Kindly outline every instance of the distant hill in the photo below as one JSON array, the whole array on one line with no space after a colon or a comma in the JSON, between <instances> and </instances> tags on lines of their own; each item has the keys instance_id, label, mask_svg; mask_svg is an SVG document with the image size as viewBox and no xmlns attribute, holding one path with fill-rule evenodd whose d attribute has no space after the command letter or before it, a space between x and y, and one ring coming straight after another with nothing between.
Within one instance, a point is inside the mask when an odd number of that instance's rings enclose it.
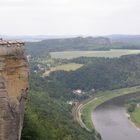
<instances>
[{"instance_id":1,"label":"distant hill","mask_svg":"<svg viewBox=\"0 0 140 140\"><path fill-rule=\"evenodd\" d=\"M87 37L82 35L16 35L14 36L10 35L12 36L8 35L0 35L0 38L16 40L20 40L28 42L39 42L43 40L58 39L66 39L79 38L79 36L82 38L83 38L87 39L92 38L91 40L93 40L94 37L94 39L97 38L101 38L97 36L95 36ZM105 36L102 38L107 38L114 42L130 43L136 43L136 42L140 43L140 35L124 35L118 34L115 34L111 35Z\"/></svg>"},{"instance_id":2,"label":"distant hill","mask_svg":"<svg viewBox=\"0 0 140 140\"><path fill-rule=\"evenodd\" d=\"M53 39L49 39L38 42L28 42L26 43L26 47L29 52L29 53L34 54L41 54L45 52L49 52L64 51L81 50L108 50L111 45L111 42L109 38L103 37L76 37L74 38Z\"/></svg>"},{"instance_id":3,"label":"distant hill","mask_svg":"<svg viewBox=\"0 0 140 140\"><path fill-rule=\"evenodd\" d=\"M111 35L107 37L109 38L114 42L120 42L128 44L132 44L137 45L139 44L140 46L140 35Z\"/></svg>"},{"instance_id":4,"label":"distant hill","mask_svg":"<svg viewBox=\"0 0 140 140\"><path fill-rule=\"evenodd\" d=\"M45 55L49 53L49 52L66 51L78 51L98 50L103 51L101 50L119 49L140 49L140 35L133 36L129 35L110 35L112 36L104 37L80 37L66 38L48 39L37 42L27 42L26 45L27 51L31 54L35 56L38 55Z\"/></svg>"}]
</instances>

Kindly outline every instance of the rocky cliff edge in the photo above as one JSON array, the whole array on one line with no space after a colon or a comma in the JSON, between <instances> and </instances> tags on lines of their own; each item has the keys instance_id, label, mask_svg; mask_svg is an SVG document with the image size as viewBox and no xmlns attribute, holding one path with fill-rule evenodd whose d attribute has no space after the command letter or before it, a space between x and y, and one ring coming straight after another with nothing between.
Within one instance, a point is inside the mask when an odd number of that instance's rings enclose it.
<instances>
[{"instance_id":1,"label":"rocky cliff edge","mask_svg":"<svg viewBox=\"0 0 140 140\"><path fill-rule=\"evenodd\" d=\"M24 51L24 44L23 42L13 41L5 41L1 39L0 40L0 140L20 140L22 128L24 113L25 100L26 100L28 88L28 74L29 76L28 68L28 64Z\"/></svg>"}]
</instances>

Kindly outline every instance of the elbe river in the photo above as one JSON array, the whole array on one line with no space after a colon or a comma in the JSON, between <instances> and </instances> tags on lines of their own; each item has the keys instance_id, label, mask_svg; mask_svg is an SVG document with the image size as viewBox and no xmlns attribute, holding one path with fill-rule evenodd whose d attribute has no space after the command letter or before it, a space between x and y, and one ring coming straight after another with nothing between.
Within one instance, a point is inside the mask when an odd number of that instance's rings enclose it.
<instances>
[{"instance_id":1,"label":"elbe river","mask_svg":"<svg viewBox=\"0 0 140 140\"><path fill-rule=\"evenodd\" d=\"M126 95L119 97L116 98L106 102L96 108L92 115L93 115L93 122L96 129L101 135L102 136L102 140L140 140L140 132L133 124L128 118L126 111L126 106L125 108L126 101L134 97L140 97L140 93L133 93L135 94Z\"/></svg>"}]
</instances>

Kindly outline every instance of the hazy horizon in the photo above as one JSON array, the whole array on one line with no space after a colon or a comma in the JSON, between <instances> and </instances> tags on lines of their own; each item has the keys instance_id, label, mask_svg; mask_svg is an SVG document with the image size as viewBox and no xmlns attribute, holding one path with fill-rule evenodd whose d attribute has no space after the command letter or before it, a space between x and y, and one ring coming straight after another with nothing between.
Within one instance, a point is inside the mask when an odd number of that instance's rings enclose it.
<instances>
[{"instance_id":1,"label":"hazy horizon","mask_svg":"<svg viewBox=\"0 0 140 140\"><path fill-rule=\"evenodd\" d=\"M114 33L110 34L106 34L102 35L104 34L100 34L94 35L95 34L91 35L87 35L81 34L83 35L78 34L80 35L74 34L68 34L64 35L66 34L62 35L54 35L56 34L53 35L49 34L51 35L47 34L0 34L0 36L12 36L10 37L14 36L12 37L16 36L20 36L18 37L23 36L45 36L43 37L47 36L50 37L48 36L52 37L55 36L53 37L58 36L58 37L61 36L59 37L63 36L66 37L64 36L68 37L66 36L71 37L96 37L111 36L140 36L140 34L122 34L124 33L120 34L114 34L116 33L112 34Z\"/></svg>"}]
</instances>

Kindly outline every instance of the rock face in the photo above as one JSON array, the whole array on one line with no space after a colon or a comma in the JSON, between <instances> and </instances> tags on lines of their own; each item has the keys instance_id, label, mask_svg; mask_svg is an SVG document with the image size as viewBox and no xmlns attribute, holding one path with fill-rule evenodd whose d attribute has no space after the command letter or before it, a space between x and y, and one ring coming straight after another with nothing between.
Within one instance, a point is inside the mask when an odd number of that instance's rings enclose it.
<instances>
[{"instance_id":1,"label":"rock face","mask_svg":"<svg viewBox=\"0 0 140 140\"><path fill-rule=\"evenodd\" d=\"M28 87L28 65L26 57L24 53L24 43L20 42L15 42L0 40L0 140L20 140L21 133L23 121L25 100L27 95Z\"/></svg>"}]
</instances>

